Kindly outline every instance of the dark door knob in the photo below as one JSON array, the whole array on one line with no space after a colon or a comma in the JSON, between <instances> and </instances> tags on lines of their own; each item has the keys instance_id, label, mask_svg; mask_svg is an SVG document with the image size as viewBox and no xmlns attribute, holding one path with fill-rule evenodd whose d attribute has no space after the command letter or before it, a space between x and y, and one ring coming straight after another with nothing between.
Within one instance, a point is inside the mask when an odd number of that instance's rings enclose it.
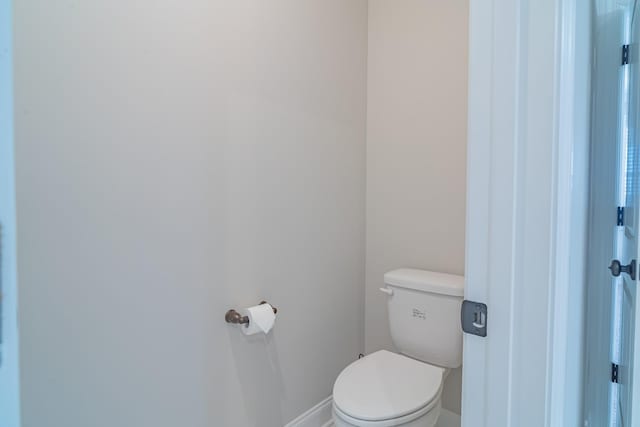
<instances>
[{"instance_id":1,"label":"dark door knob","mask_svg":"<svg viewBox=\"0 0 640 427\"><path fill-rule=\"evenodd\" d=\"M615 277L619 277L621 273L625 273L630 276L632 280L636 280L636 260L632 260L628 265L622 265L619 260L612 260L611 264L608 268L611 270L611 274Z\"/></svg>"}]
</instances>

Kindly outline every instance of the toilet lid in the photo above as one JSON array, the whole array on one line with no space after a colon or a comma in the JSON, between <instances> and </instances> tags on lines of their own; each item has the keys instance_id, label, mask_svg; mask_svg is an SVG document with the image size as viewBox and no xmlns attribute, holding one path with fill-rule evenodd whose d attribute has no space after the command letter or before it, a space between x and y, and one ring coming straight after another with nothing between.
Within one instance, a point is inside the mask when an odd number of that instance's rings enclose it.
<instances>
[{"instance_id":1,"label":"toilet lid","mask_svg":"<svg viewBox=\"0 0 640 427\"><path fill-rule=\"evenodd\" d=\"M343 370L335 382L333 392L334 404L344 413L354 418L371 421L378 421L401 417L419 410L432 402L438 395L441 389L443 377L445 370L386 350L381 350L356 361Z\"/></svg>"}]
</instances>

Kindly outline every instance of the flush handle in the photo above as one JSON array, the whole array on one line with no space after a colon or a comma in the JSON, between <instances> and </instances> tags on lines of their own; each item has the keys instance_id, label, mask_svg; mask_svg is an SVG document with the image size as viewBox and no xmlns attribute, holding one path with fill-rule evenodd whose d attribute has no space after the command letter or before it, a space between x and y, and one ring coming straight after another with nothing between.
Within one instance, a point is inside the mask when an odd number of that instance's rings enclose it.
<instances>
[{"instance_id":1,"label":"flush handle","mask_svg":"<svg viewBox=\"0 0 640 427\"><path fill-rule=\"evenodd\" d=\"M393 290L389 288L383 287L384 288L380 288L380 291L387 294L387 295L392 296L393 294Z\"/></svg>"}]
</instances>

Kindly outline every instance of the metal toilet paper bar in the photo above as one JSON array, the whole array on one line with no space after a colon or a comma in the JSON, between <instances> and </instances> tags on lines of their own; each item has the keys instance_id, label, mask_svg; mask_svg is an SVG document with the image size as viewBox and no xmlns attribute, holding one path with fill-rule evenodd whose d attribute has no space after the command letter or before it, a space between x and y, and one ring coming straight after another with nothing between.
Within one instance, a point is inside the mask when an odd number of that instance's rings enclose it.
<instances>
[{"instance_id":1,"label":"metal toilet paper bar","mask_svg":"<svg viewBox=\"0 0 640 427\"><path fill-rule=\"evenodd\" d=\"M242 324L249 325L249 319L247 316L243 316L238 312L234 309L231 309L226 312L225 316L225 320L227 323L238 324ZM272 306L274 314L277 314L278 310ZM258 305L267 304L267 301L261 301Z\"/></svg>"}]
</instances>

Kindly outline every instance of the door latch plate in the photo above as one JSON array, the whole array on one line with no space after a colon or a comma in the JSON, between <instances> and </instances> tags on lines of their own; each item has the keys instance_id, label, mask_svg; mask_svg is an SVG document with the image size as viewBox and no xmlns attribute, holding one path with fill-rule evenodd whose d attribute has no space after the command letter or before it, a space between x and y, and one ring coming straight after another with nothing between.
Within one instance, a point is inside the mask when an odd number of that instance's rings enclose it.
<instances>
[{"instance_id":1,"label":"door latch plate","mask_svg":"<svg viewBox=\"0 0 640 427\"><path fill-rule=\"evenodd\" d=\"M483 337L487 336L487 304L472 301L464 300L462 304L461 313L461 320L462 328L465 333L471 334Z\"/></svg>"}]
</instances>

